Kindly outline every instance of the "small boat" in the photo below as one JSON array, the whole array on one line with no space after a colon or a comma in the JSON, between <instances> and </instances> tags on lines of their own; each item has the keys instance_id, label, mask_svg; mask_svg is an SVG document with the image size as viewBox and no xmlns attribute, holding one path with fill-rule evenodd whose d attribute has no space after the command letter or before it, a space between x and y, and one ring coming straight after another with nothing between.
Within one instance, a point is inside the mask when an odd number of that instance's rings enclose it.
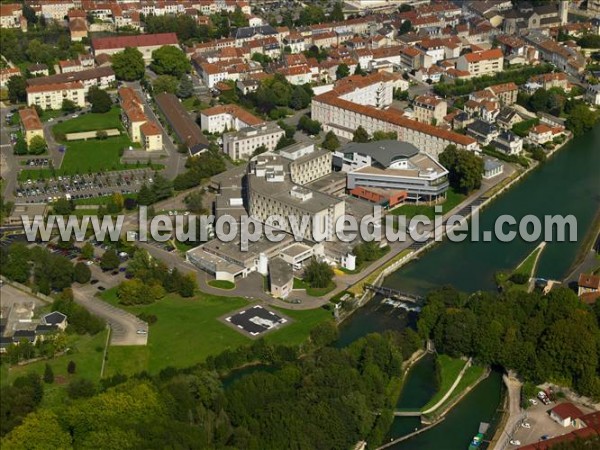
<instances>
[{"instance_id":1,"label":"small boat","mask_svg":"<svg viewBox=\"0 0 600 450\"><path fill-rule=\"evenodd\" d=\"M478 432L473 438L468 448L468 450L477 450L482 447L481 446L484 440L485 433L486 433L489 428L489 424L484 422L481 422L479 426Z\"/></svg>"}]
</instances>

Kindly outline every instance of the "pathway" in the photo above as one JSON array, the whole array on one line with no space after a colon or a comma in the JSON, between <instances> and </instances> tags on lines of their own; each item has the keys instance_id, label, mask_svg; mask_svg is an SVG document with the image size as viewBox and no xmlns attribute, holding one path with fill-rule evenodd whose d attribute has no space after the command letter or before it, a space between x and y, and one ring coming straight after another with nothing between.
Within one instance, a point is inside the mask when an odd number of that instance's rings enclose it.
<instances>
[{"instance_id":1,"label":"pathway","mask_svg":"<svg viewBox=\"0 0 600 450\"><path fill-rule=\"evenodd\" d=\"M428 409L422 412L423 415L429 414L433 412L443 405L450 396L454 391L462 379L467 369L471 366L472 362L472 358L469 358L465 365L450 388L442 398L434 405Z\"/></svg>"},{"instance_id":2,"label":"pathway","mask_svg":"<svg viewBox=\"0 0 600 450\"><path fill-rule=\"evenodd\" d=\"M498 429L496 432L497 441L490 443L490 449L495 450L505 449L508 444L509 438L523 419L523 416L520 405L520 394L522 383L516 378L509 375L503 375L504 382L507 387L508 403L508 416L506 419L505 425L502 430Z\"/></svg>"}]
</instances>

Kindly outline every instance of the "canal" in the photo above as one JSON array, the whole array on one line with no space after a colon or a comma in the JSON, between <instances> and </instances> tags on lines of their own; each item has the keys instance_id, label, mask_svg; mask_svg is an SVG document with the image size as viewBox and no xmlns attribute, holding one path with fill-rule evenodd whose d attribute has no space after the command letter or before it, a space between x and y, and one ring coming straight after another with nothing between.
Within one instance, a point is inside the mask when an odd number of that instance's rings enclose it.
<instances>
[{"instance_id":1,"label":"canal","mask_svg":"<svg viewBox=\"0 0 600 450\"><path fill-rule=\"evenodd\" d=\"M573 140L546 162L493 202L480 215L480 230L493 230L493 224L500 215L510 214L518 220L528 214L533 214L543 220L544 215L573 215L577 220L577 242L549 242L540 258L537 275L549 279L563 279L580 251L580 243L591 226L595 215L600 209L600 125L589 133ZM494 275L498 270L511 270L536 247L538 242L527 242L517 239L507 244L494 239L490 242L474 242L467 240L460 243L443 242L417 260L412 262L386 278L383 285L423 295L429 290L447 284L467 292L495 289ZM480 422L494 422L498 417L502 389L501 374L493 372L447 414L446 419L436 427L392 448L411 450L466 449ZM339 345L343 346L368 333L414 326L416 315L381 304L380 298L376 297L347 320L341 327ZM399 408L411 407L428 401L435 386L432 361L425 359L418 362L409 373L399 401ZM412 418L396 418L387 438L395 438L410 433L420 426L419 420Z\"/></svg>"}]
</instances>

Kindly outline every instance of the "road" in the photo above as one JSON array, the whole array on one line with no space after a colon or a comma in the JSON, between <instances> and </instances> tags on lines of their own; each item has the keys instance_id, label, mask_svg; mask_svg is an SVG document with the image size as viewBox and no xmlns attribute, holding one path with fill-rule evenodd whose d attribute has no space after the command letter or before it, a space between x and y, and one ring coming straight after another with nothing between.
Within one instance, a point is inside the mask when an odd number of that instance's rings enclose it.
<instances>
[{"instance_id":1,"label":"road","mask_svg":"<svg viewBox=\"0 0 600 450\"><path fill-rule=\"evenodd\" d=\"M498 440L492 448L494 450L500 450L507 447L514 432L523 420L524 416L521 410L520 404L521 398L521 391L522 383L516 378L509 375L503 375L504 382L507 387L508 401L508 417L503 432L499 437Z\"/></svg>"},{"instance_id":2,"label":"road","mask_svg":"<svg viewBox=\"0 0 600 450\"><path fill-rule=\"evenodd\" d=\"M111 328L111 345L115 346L136 345L147 345L148 334L138 334L137 330L144 330L148 331L148 324L142 321L132 314L95 297L100 285L109 288L121 281L121 276L113 276L109 273L103 273L96 267L92 268L93 278L100 280L97 285L88 284L84 285L73 284L73 293L75 301L93 314L105 319Z\"/></svg>"}]
</instances>

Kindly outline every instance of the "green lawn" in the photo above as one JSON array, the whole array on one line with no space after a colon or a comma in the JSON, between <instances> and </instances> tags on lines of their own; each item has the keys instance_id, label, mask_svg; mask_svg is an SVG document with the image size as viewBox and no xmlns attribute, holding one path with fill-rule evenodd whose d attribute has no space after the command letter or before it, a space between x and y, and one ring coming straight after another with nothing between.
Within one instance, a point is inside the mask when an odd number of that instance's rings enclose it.
<instances>
[{"instance_id":1,"label":"green lawn","mask_svg":"<svg viewBox=\"0 0 600 450\"><path fill-rule=\"evenodd\" d=\"M454 391L450 394L448 398L441 406L440 412L444 407L444 406L449 404L457 397L461 394L469 387L475 383L483 374L485 370L484 366L475 365L471 365L465 372L462 378L456 387Z\"/></svg>"},{"instance_id":2,"label":"green lawn","mask_svg":"<svg viewBox=\"0 0 600 450\"><path fill-rule=\"evenodd\" d=\"M112 198L112 194L107 196L93 197L94 198L77 199L73 201L77 205L97 205L99 206L108 204ZM121 194L123 198L136 198L136 194ZM88 211L87 209L83 209L80 211Z\"/></svg>"},{"instance_id":3,"label":"green lawn","mask_svg":"<svg viewBox=\"0 0 600 450\"><path fill-rule=\"evenodd\" d=\"M336 288L336 284L332 281L326 287L322 288L314 288L310 287L306 289L306 293L310 296L315 297L321 297L327 294L332 291Z\"/></svg>"},{"instance_id":4,"label":"green lawn","mask_svg":"<svg viewBox=\"0 0 600 450\"><path fill-rule=\"evenodd\" d=\"M298 278L294 278L293 283L293 289L307 289L311 286L308 283L303 280Z\"/></svg>"},{"instance_id":5,"label":"green lawn","mask_svg":"<svg viewBox=\"0 0 600 450\"><path fill-rule=\"evenodd\" d=\"M405 204L390 211L390 214L397 215L404 215L408 219L409 219L417 215L424 215L433 220L435 216L435 205L430 205L424 204L420 205L410 204ZM455 191L451 187L447 192L447 197L445 201L440 204L442 207L442 213L445 214L462 202L467 197L463 194Z\"/></svg>"},{"instance_id":6,"label":"green lawn","mask_svg":"<svg viewBox=\"0 0 600 450\"><path fill-rule=\"evenodd\" d=\"M207 356L218 354L225 350L251 344L252 340L239 332L221 322L219 318L232 311L251 304L247 300L236 297L221 297L204 293L192 299L186 299L173 295L169 295L154 304L144 306L128 307L119 306L135 314L142 312L157 315L158 321L150 327L148 345L144 347L110 347L106 371L108 376L118 373L132 374L144 370L155 373L168 366L185 367L204 361ZM265 336L266 340L275 343L298 344L306 340L311 329L317 324L331 317L330 313L323 309L304 311L282 310L281 312L291 318L293 322L279 330L270 333ZM110 303L118 305L115 288L104 292L101 297Z\"/></svg>"},{"instance_id":7,"label":"green lawn","mask_svg":"<svg viewBox=\"0 0 600 450\"><path fill-rule=\"evenodd\" d=\"M76 118L66 120L61 123L59 123L52 128L54 134L58 139L62 135L69 133L100 130L117 128L121 130L123 129L120 118L120 108L114 106L108 113L89 113L83 114Z\"/></svg>"},{"instance_id":8,"label":"green lawn","mask_svg":"<svg viewBox=\"0 0 600 450\"><path fill-rule=\"evenodd\" d=\"M210 280L207 284L215 288L226 290L230 290L235 288L235 283L225 280Z\"/></svg>"},{"instance_id":9,"label":"green lawn","mask_svg":"<svg viewBox=\"0 0 600 450\"><path fill-rule=\"evenodd\" d=\"M55 381L52 385L45 384L43 405L52 405L54 401L64 397L64 387L72 378L83 377L97 382L100 378L100 374L103 353L108 331L104 331L94 336L86 335L68 335L68 346L71 350L66 354L49 360L45 360L22 366L13 366L8 369L6 364L2 364L2 385L12 383L16 377L32 372L38 373L42 376L44 372L46 363L51 364L55 377ZM72 359L76 364L76 374L70 375L67 371L67 365Z\"/></svg>"},{"instance_id":10,"label":"green lawn","mask_svg":"<svg viewBox=\"0 0 600 450\"><path fill-rule=\"evenodd\" d=\"M542 250L540 247L536 247L522 262L515 270L514 273L521 273L531 277L534 275L534 271L537 259L539 255Z\"/></svg>"},{"instance_id":11,"label":"green lawn","mask_svg":"<svg viewBox=\"0 0 600 450\"><path fill-rule=\"evenodd\" d=\"M421 410L426 410L440 401L450 388L466 363L464 360L450 357L446 355L438 355L437 360L437 364L439 365L440 377L440 384L437 392L426 405L421 408Z\"/></svg>"},{"instance_id":12,"label":"green lawn","mask_svg":"<svg viewBox=\"0 0 600 450\"><path fill-rule=\"evenodd\" d=\"M40 116L40 120L43 122L47 122L51 119L55 119L64 116L64 112L61 110L44 110Z\"/></svg>"}]
</instances>

